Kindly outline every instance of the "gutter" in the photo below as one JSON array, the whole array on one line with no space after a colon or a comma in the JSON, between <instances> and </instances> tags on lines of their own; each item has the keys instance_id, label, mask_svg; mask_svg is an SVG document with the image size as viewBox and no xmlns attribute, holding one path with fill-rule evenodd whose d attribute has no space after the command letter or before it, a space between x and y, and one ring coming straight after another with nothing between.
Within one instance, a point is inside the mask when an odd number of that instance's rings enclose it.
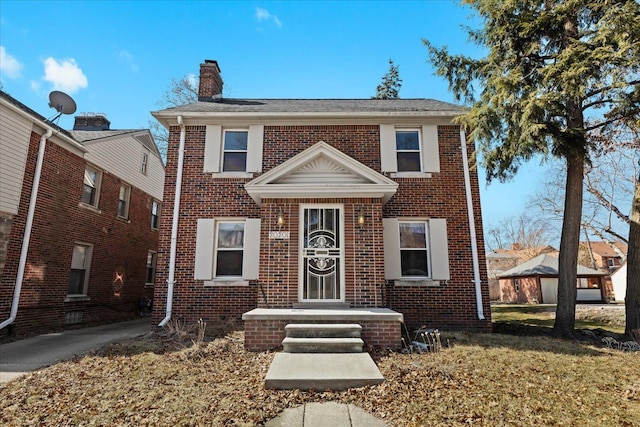
<instances>
[{"instance_id":1,"label":"gutter","mask_svg":"<svg viewBox=\"0 0 640 427\"><path fill-rule=\"evenodd\" d=\"M477 315L479 320L485 320L483 312L483 306L481 290L481 284L478 253L477 242L477 238L474 219L475 219L472 201L470 175L467 154L466 136L464 131L461 127L460 134L465 185L468 216L473 263L474 279L477 309Z\"/></svg>"},{"instance_id":2,"label":"gutter","mask_svg":"<svg viewBox=\"0 0 640 427\"><path fill-rule=\"evenodd\" d=\"M171 318L172 314L173 292L175 283L175 268L177 248L177 238L180 202L181 196L181 185L182 181L184 157L186 130L182 116L177 116L177 120L180 127L180 138L178 159L177 172L173 212L171 235L170 257L169 264L169 274L167 282L168 285L167 292L166 313L164 319L159 323L158 327L163 327L168 323Z\"/></svg>"},{"instance_id":3,"label":"gutter","mask_svg":"<svg viewBox=\"0 0 640 427\"><path fill-rule=\"evenodd\" d=\"M0 330L13 323L17 316L17 314L27 258L31 233L37 198L47 139L51 137L53 133L53 129L48 129L44 135L40 138L39 148L37 158L36 166L26 221L18 267L10 315L7 319L0 324Z\"/></svg>"}]
</instances>

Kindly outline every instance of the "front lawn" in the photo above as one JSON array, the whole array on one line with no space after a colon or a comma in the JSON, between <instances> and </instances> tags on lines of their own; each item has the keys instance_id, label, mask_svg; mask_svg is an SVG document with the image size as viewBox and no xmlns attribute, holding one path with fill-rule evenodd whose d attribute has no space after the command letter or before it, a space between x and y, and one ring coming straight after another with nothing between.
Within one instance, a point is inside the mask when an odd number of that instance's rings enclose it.
<instances>
[{"instance_id":1,"label":"front lawn","mask_svg":"<svg viewBox=\"0 0 640 427\"><path fill-rule=\"evenodd\" d=\"M173 426L190 425L211 426L234 425L246 426L261 425L285 409L296 407L305 402L334 401L353 404L375 415L391 426L517 426L640 426L640 352L630 353L544 337L520 337L496 334L450 334L443 339L456 344L437 353L419 354L381 353L373 355L386 381L380 385L337 392L266 391L262 384L274 353L243 351L243 332L233 332L221 338L198 345L189 344L182 348L170 339L155 336L110 346L95 354L59 364L0 386L0 424L11 426Z\"/></svg>"},{"instance_id":2,"label":"front lawn","mask_svg":"<svg viewBox=\"0 0 640 427\"><path fill-rule=\"evenodd\" d=\"M495 323L514 323L526 325L547 327L552 328L555 320L555 314L556 306L548 304L530 304L526 305L504 304L491 304L492 320ZM617 305L611 305L607 306L599 305L590 306L586 305L579 305L576 310L576 329L602 329L619 334L624 333L624 307Z\"/></svg>"}]
</instances>

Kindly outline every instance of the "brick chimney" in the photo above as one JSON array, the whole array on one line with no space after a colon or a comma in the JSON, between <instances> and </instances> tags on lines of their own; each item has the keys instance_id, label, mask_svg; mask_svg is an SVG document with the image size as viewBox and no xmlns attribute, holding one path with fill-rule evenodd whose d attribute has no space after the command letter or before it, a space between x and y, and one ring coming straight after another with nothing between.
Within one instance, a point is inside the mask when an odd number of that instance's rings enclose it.
<instances>
[{"instance_id":1,"label":"brick chimney","mask_svg":"<svg viewBox=\"0 0 640 427\"><path fill-rule=\"evenodd\" d=\"M209 102L221 99L222 95L223 82L220 75L221 71L216 60L206 60L200 64L200 74L199 83L198 100L201 101Z\"/></svg>"},{"instance_id":2,"label":"brick chimney","mask_svg":"<svg viewBox=\"0 0 640 427\"><path fill-rule=\"evenodd\" d=\"M110 122L104 113L81 113L81 115L73 117L75 118L73 130L110 130Z\"/></svg>"}]
</instances>

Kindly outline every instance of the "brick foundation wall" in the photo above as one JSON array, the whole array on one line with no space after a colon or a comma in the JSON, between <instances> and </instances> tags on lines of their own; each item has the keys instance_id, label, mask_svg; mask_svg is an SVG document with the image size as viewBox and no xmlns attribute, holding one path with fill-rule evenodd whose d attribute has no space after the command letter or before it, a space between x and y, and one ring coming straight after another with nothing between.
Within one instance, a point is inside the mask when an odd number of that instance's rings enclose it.
<instances>
[{"instance_id":1,"label":"brick foundation wall","mask_svg":"<svg viewBox=\"0 0 640 427\"><path fill-rule=\"evenodd\" d=\"M314 322L304 321L274 320L248 320L244 322L245 342L245 349L251 351L264 351L282 348L282 341L285 337L285 325L293 323L345 323L340 321L333 322L329 321ZM361 321L363 322L356 322L362 326L362 330L361 337L365 344L364 350L367 351L376 348L397 350L401 348L401 323L394 321Z\"/></svg>"},{"instance_id":2,"label":"brick foundation wall","mask_svg":"<svg viewBox=\"0 0 640 427\"><path fill-rule=\"evenodd\" d=\"M131 188L129 215L128 220L117 218L117 209L120 179L103 171L99 202L99 210L80 206L86 160L47 140L47 142L26 267L17 318L13 326L2 331L7 334L9 329L18 336L64 327L69 321L69 313L81 313L81 323L87 325L131 319L137 316L138 301L144 296L152 297L153 288L145 288L147 252L156 249L158 245L158 231L152 231L150 226L152 197L135 187ZM14 218L10 236L5 267L0 280L0 314L3 320L8 318L13 294L33 178L40 135L32 133L18 214ZM93 245L87 300L66 302L73 248L76 241Z\"/></svg>"}]
</instances>

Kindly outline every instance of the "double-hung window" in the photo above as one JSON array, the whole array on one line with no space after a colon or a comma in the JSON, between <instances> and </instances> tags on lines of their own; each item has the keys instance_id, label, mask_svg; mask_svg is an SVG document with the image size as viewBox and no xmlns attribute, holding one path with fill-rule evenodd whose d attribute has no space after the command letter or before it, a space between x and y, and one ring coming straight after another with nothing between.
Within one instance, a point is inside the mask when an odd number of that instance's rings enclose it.
<instances>
[{"instance_id":1,"label":"double-hung window","mask_svg":"<svg viewBox=\"0 0 640 427\"><path fill-rule=\"evenodd\" d=\"M68 295L86 295L89 277L92 254L93 247L91 245L83 244L76 244L73 248L70 274L69 278L68 291Z\"/></svg>"},{"instance_id":2,"label":"double-hung window","mask_svg":"<svg viewBox=\"0 0 640 427\"><path fill-rule=\"evenodd\" d=\"M244 130L224 130L223 157L223 172L246 172L248 137L248 131Z\"/></svg>"},{"instance_id":3,"label":"double-hung window","mask_svg":"<svg viewBox=\"0 0 640 427\"><path fill-rule=\"evenodd\" d=\"M226 174L232 176L250 176L254 172L262 172L262 157L264 125L250 125L244 128L232 127L227 128L220 125L206 125L203 172L217 174L213 175L222 177Z\"/></svg>"},{"instance_id":4,"label":"double-hung window","mask_svg":"<svg viewBox=\"0 0 640 427\"><path fill-rule=\"evenodd\" d=\"M429 173L440 172L438 125L423 125L412 127L397 126L389 124L380 124L380 140L381 172L391 172L391 176L406 177L429 177Z\"/></svg>"},{"instance_id":5,"label":"double-hung window","mask_svg":"<svg viewBox=\"0 0 640 427\"><path fill-rule=\"evenodd\" d=\"M147 152L143 152L141 161L140 172L145 175L147 174L148 161L149 157L149 153Z\"/></svg>"},{"instance_id":6,"label":"double-hung window","mask_svg":"<svg viewBox=\"0 0 640 427\"><path fill-rule=\"evenodd\" d=\"M159 226L159 222L160 206L159 202L158 202L154 200L152 203L151 212L151 228L155 230L157 230Z\"/></svg>"},{"instance_id":7,"label":"double-hung window","mask_svg":"<svg viewBox=\"0 0 640 427\"><path fill-rule=\"evenodd\" d=\"M119 197L118 202L117 213L118 217L124 218L128 218L129 207L130 199L130 187L125 184L121 184L119 192Z\"/></svg>"},{"instance_id":8,"label":"double-hung window","mask_svg":"<svg viewBox=\"0 0 640 427\"><path fill-rule=\"evenodd\" d=\"M97 169L91 166L87 165L85 171L84 175L83 190L81 198L81 202L91 206L98 207L98 202L100 189L101 179L101 172Z\"/></svg>"},{"instance_id":9,"label":"double-hung window","mask_svg":"<svg viewBox=\"0 0 640 427\"><path fill-rule=\"evenodd\" d=\"M413 283L422 282L435 284L440 281L450 280L448 249L448 239L445 219L435 218L422 219L418 218L383 218L383 243L385 262L385 278L399 283L408 282Z\"/></svg>"},{"instance_id":10,"label":"double-hung window","mask_svg":"<svg viewBox=\"0 0 640 427\"><path fill-rule=\"evenodd\" d=\"M235 284L248 284L248 280L254 280L258 278L260 242L260 219L208 219L198 219L196 234L196 246L194 276L196 280L204 280L206 284L211 284L231 282Z\"/></svg>"},{"instance_id":11,"label":"double-hung window","mask_svg":"<svg viewBox=\"0 0 640 427\"><path fill-rule=\"evenodd\" d=\"M154 286L155 277L156 271L157 257L157 253L154 251L149 251L148 254L147 259L146 278L145 285L149 287Z\"/></svg>"}]
</instances>

